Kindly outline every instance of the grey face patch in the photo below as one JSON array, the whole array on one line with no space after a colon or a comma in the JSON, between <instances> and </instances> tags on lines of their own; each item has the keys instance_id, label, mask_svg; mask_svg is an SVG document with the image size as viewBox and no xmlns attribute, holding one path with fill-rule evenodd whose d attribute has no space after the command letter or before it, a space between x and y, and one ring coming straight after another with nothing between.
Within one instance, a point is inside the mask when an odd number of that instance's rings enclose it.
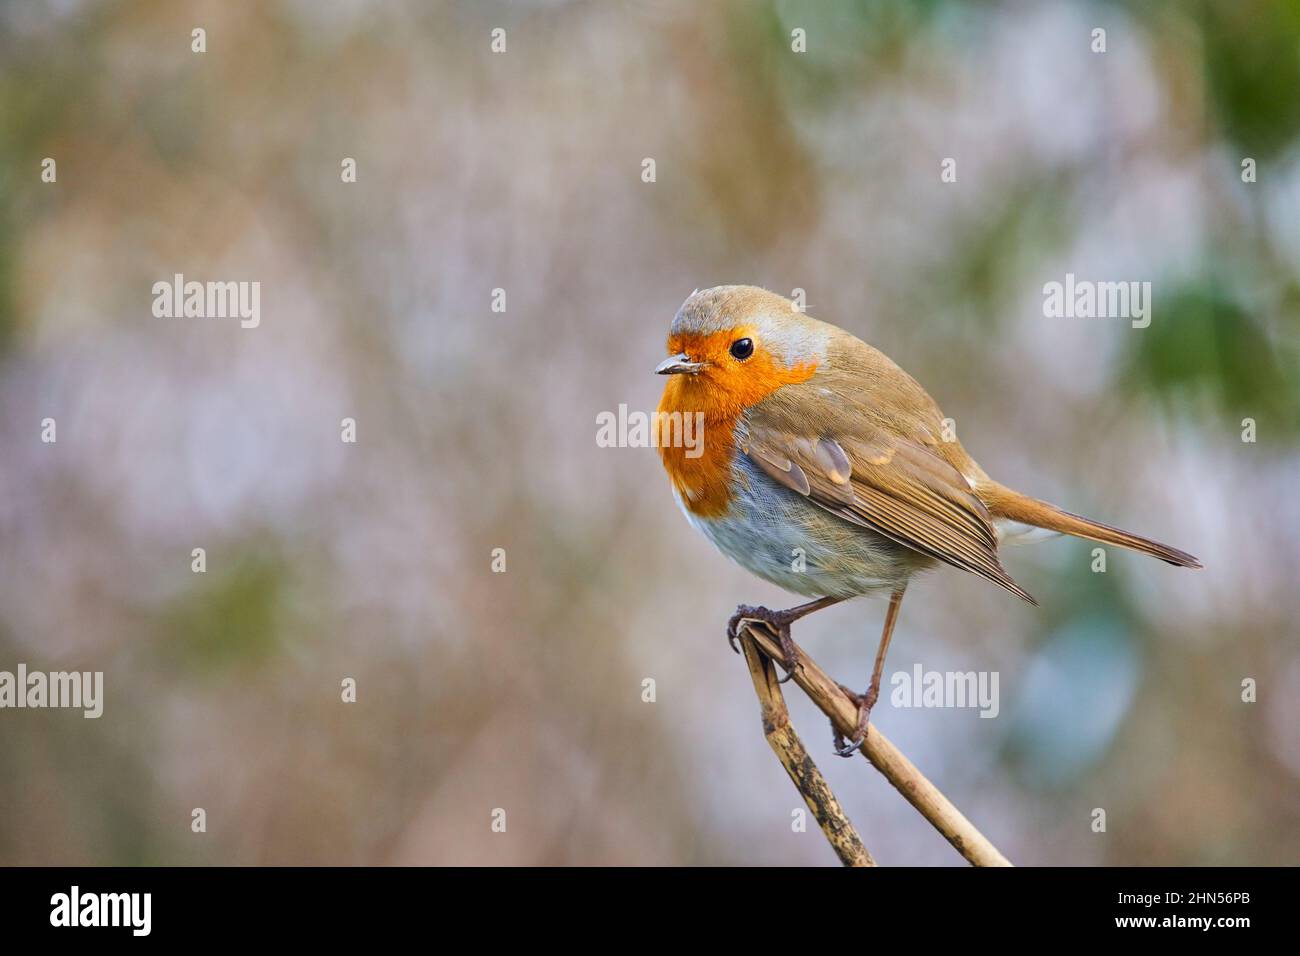
<instances>
[{"instance_id":1,"label":"grey face patch","mask_svg":"<svg viewBox=\"0 0 1300 956\"><path fill-rule=\"evenodd\" d=\"M764 292L753 287L739 286L719 286L692 293L682 305L674 318L670 331L672 335L683 334L707 335L733 328L737 323L737 316L730 310L724 313L724 307L730 303L739 304L738 300L747 292ZM773 294L763 293L775 299L780 298Z\"/></svg>"},{"instance_id":2,"label":"grey face patch","mask_svg":"<svg viewBox=\"0 0 1300 956\"><path fill-rule=\"evenodd\" d=\"M693 293L678 310L670 329L672 335L708 335L744 326L753 328L757 345L766 349L788 366L823 362L829 337L829 327L797 310L792 302L776 294L754 286L733 285L714 287Z\"/></svg>"}]
</instances>

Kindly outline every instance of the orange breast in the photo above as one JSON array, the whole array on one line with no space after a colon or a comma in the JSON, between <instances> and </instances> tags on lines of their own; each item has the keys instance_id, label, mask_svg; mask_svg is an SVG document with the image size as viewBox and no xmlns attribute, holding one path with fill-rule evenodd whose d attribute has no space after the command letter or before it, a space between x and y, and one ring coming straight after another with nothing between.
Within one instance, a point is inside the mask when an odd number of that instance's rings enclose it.
<instances>
[{"instance_id":1,"label":"orange breast","mask_svg":"<svg viewBox=\"0 0 1300 956\"><path fill-rule=\"evenodd\" d=\"M696 410L679 404L681 396L675 394L674 382L670 382L661 401L657 422L659 451L666 471L689 511L702 517L719 517L726 514L730 500L731 463L734 449L735 418L709 421L705 412L702 453L693 458L691 449L671 444L672 438L683 433L684 424L673 421L673 414L694 415Z\"/></svg>"},{"instance_id":2,"label":"orange breast","mask_svg":"<svg viewBox=\"0 0 1300 956\"><path fill-rule=\"evenodd\" d=\"M806 381L816 372L816 363L788 367L760 346L748 361L741 363L730 358L727 351L734 339L745 336L748 330L740 329L700 336L674 336L668 343L670 353L685 352L694 359L711 363L700 375L670 375L659 406L656 426L660 455L671 480L690 513L707 519L726 515L731 501L732 462L735 449L735 427L744 410L762 401L783 385ZM681 417L703 415L703 444L701 454L671 440L684 432Z\"/></svg>"}]
</instances>

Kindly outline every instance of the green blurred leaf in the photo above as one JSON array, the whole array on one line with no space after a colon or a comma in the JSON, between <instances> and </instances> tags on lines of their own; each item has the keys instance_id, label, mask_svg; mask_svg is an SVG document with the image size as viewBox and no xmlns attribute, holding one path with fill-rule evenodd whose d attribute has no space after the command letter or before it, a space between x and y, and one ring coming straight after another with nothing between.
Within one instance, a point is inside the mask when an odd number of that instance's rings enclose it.
<instances>
[{"instance_id":1,"label":"green blurred leaf","mask_svg":"<svg viewBox=\"0 0 1300 956\"><path fill-rule=\"evenodd\" d=\"M1226 417L1237 421L1243 414L1293 434L1300 426L1300 380L1294 348L1271 341L1257 317L1247 312L1213 283L1187 286L1177 291L1170 303L1161 307L1149 327L1133 337L1136 344L1123 375L1131 387L1143 388L1169 402L1183 403L1189 392L1205 392Z\"/></svg>"},{"instance_id":2,"label":"green blurred leaf","mask_svg":"<svg viewBox=\"0 0 1300 956\"><path fill-rule=\"evenodd\" d=\"M262 555L245 555L229 572L194 590L165 613L163 627L166 635L158 654L171 666L199 675L258 663L278 651L277 613L285 583L286 568ZM211 571L196 577L211 578L215 572Z\"/></svg>"},{"instance_id":3,"label":"green blurred leaf","mask_svg":"<svg viewBox=\"0 0 1300 956\"><path fill-rule=\"evenodd\" d=\"M1293 0L1238 0L1232 3L1202 2L1196 5L1194 16L1200 25L1208 90L1218 105L1217 116L1227 135L1255 158L1283 151L1300 130L1300 32L1300 5Z\"/></svg>"}]
</instances>

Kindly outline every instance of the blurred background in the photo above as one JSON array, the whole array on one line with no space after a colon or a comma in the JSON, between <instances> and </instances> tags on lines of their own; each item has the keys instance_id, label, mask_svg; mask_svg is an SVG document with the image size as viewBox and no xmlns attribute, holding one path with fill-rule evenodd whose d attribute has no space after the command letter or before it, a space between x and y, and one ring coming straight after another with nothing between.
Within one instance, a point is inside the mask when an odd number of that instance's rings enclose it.
<instances>
[{"instance_id":1,"label":"blurred background","mask_svg":"<svg viewBox=\"0 0 1300 956\"><path fill-rule=\"evenodd\" d=\"M875 722L1013 860L1022 864L1294 864L1300 861L1300 502L1300 5L1293 2L465 2L274 0L259 3L62 1L0 3L0 666L105 671L104 717L54 710L0 711L0 864L835 864L818 830L791 831L799 798L764 741L749 676L723 640L735 604L797 602L720 557L679 515L654 449L597 447L599 412L655 409L668 322L692 289L730 282L806 291L808 310L877 345L927 386L986 470L1011 486L1197 553L1207 569L1194 574L1115 549L1095 574L1090 543L1061 538L1009 551L1004 562L1042 608L948 568L911 587L886 669L998 671L1001 715L877 706ZM792 689L795 725L881 864L965 864L865 762L834 759L824 719ZM828 671L854 687L867 683L885 602L862 599L799 623L794 636ZM173 277L261 282L261 324L153 317L151 285ZM1153 283L1152 323L1043 317L1043 286L1066 276ZM357 443L340 441L342 418L356 418ZM40 181L43 158L57 159L57 183ZM190 52L193 28L206 29L207 53ZM1241 702L1244 679L1258 681L1258 703ZM57 443L40 441L45 417L57 420Z\"/></svg>"}]
</instances>

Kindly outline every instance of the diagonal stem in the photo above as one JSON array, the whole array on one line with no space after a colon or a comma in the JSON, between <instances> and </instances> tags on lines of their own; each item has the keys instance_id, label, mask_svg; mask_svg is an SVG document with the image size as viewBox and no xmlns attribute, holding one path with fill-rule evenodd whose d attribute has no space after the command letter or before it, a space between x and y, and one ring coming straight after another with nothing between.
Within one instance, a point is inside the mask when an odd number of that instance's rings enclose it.
<instances>
[{"instance_id":1,"label":"diagonal stem","mask_svg":"<svg viewBox=\"0 0 1300 956\"><path fill-rule=\"evenodd\" d=\"M1008 866L1012 865L974 825L875 727L871 726L860 751L963 857L975 866ZM794 681L829 719L840 734L849 737L856 731L858 707L854 700L801 649L796 647L799 665L794 672ZM782 658L782 651L778 637L768 626L758 622L746 622L741 629L742 642L746 647L747 659L751 640L765 658ZM756 690L760 686L755 675ZM751 675L755 666L750 663Z\"/></svg>"},{"instance_id":2,"label":"diagonal stem","mask_svg":"<svg viewBox=\"0 0 1300 956\"><path fill-rule=\"evenodd\" d=\"M831 846L845 866L875 867L875 862L791 725L775 666L771 657L759 650L752 637L746 633L741 636L741 643L760 704L765 737L809 807Z\"/></svg>"}]
</instances>

